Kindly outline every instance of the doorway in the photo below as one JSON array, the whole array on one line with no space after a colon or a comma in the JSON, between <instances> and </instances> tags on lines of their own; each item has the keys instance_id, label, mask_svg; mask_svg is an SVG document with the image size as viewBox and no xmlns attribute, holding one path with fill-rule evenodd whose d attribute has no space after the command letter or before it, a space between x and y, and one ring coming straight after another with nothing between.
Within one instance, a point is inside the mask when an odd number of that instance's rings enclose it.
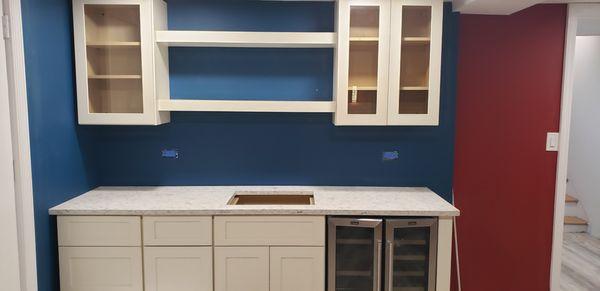
<instances>
[{"instance_id":1,"label":"doorway","mask_svg":"<svg viewBox=\"0 0 600 291\"><path fill-rule=\"evenodd\" d=\"M600 290L600 279L596 277L600 266L600 154L596 151L600 144L600 133L597 128L600 123L600 52L600 4L571 4L569 7L565 51L559 149L554 220L554 230L551 275L551 290Z\"/></svg>"}]
</instances>

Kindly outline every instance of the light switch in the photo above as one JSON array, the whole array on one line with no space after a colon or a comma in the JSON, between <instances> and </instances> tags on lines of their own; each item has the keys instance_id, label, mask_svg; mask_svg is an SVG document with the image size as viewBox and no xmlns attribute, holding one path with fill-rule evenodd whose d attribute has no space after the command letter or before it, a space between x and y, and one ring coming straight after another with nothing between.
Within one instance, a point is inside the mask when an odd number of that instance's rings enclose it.
<instances>
[{"instance_id":1,"label":"light switch","mask_svg":"<svg viewBox=\"0 0 600 291\"><path fill-rule=\"evenodd\" d=\"M546 151L551 151L555 152L558 151L559 143L559 133L557 132L548 132L547 135L546 147Z\"/></svg>"}]
</instances>

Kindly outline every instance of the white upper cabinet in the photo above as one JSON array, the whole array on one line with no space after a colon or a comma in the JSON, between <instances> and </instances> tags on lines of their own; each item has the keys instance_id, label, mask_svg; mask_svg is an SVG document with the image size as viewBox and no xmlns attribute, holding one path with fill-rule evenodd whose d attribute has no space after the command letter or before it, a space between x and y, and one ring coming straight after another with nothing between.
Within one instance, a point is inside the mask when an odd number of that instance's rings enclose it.
<instances>
[{"instance_id":1,"label":"white upper cabinet","mask_svg":"<svg viewBox=\"0 0 600 291\"><path fill-rule=\"evenodd\" d=\"M336 58L336 104L335 125L439 125L439 113L442 29L443 13L443 0L339 0L337 14L338 40Z\"/></svg>"},{"instance_id":2,"label":"white upper cabinet","mask_svg":"<svg viewBox=\"0 0 600 291\"><path fill-rule=\"evenodd\" d=\"M75 54L76 66L78 112L79 124L149 125L161 124L169 121L168 113L158 113L157 100L159 96L168 97L168 84L157 85L157 78L166 78L166 64L154 63L161 51L154 41L154 30L166 28L166 3L161 0L148 1L142 0L73 0Z\"/></svg>"}]
</instances>

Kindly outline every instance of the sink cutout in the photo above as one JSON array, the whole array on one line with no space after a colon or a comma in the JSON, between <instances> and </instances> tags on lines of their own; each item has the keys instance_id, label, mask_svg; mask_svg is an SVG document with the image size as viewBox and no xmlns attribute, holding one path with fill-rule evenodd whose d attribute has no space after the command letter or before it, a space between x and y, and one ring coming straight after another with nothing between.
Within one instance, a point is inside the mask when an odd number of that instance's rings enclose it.
<instances>
[{"instance_id":1,"label":"sink cutout","mask_svg":"<svg viewBox=\"0 0 600 291\"><path fill-rule=\"evenodd\" d=\"M230 205L314 205L314 193L305 191L237 191L227 204Z\"/></svg>"}]
</instances>

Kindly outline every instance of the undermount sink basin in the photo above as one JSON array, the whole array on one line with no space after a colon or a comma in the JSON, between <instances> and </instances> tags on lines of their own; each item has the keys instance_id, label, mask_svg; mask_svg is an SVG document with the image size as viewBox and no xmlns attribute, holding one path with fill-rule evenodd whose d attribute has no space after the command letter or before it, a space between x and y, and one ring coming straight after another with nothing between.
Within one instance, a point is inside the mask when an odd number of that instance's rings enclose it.
<instances>
[{"instance_id":1,"label":"undermount sink basin","mask_svg":"<svg viewBox=\"0 0 600 291\"><path fill-rule=\"evenodd\" d=\"M227 205L314 205L314 193L305 191L237 191L229 201Z\"/></svg>"}]
</instances>

